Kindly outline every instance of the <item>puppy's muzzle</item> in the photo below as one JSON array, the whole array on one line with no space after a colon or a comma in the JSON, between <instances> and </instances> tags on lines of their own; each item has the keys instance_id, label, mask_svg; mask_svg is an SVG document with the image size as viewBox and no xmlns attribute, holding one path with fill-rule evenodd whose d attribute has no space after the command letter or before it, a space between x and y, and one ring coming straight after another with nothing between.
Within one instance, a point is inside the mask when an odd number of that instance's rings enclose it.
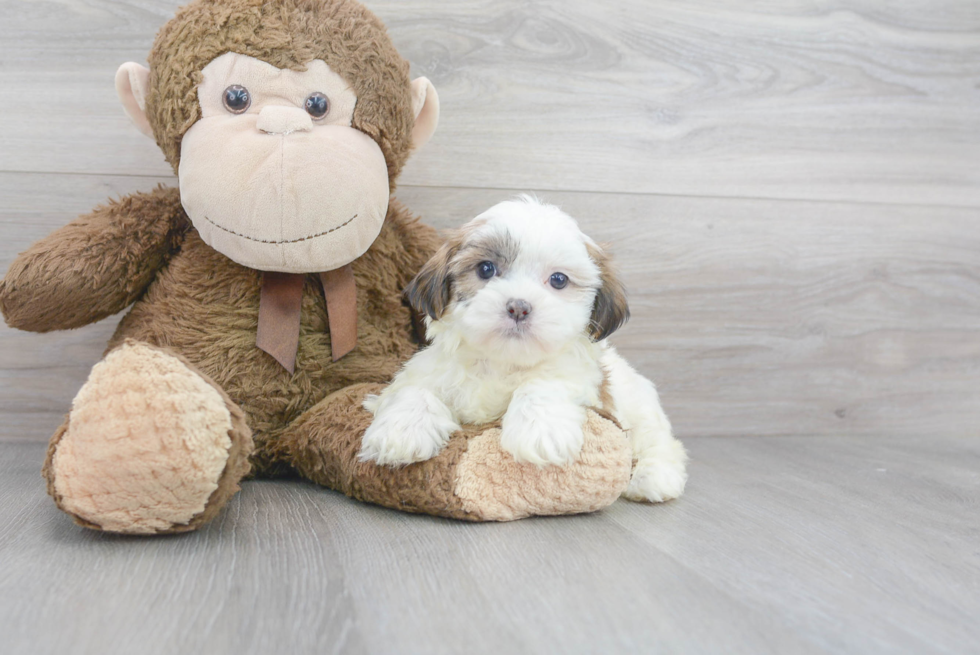
<instances>
[{"instance_id":1,"label":"puppy's muzzle","mask_svg":"<svg viewBox=\"0 0 980 655\"><path fill-rule=\"evenodd\" d=\"M526 319L530 315L532 308L531 304L524 299L511 299L507 301L506 306L508 314L516 323L520 323Z\"/></svg>"}]
</instances>

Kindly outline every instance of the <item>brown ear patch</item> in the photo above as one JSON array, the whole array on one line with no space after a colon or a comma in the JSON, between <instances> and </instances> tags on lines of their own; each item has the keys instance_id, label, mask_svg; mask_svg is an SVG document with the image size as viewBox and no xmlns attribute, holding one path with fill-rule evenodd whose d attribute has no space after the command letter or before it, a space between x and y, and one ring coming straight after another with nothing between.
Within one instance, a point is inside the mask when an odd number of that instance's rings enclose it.
<instances>
[{"instance_id":1,"label":"brown ear patch","mask_svg":"<svg viewBox=\"0 0 980 655\"><path fill-rule=\"evenodd\" d=\"M406 288L404 294L406 299L413 309L437 321L443 316L452 300L454 274L449 266L462 241L462 234L458 232L452 235L423 266L419 272Z\"/></svg>"},{"instance_id":2,"label":"brown ear patch","mask_svg":"<svg viewBox=\"0 0 980 655\"><path fill-rule=\"evenodd\" d=\"M609 336L629 320L630 312L625 289L612 266L610 256L600 247L589 244L587 246L589 255L599 268L601 284L594 301L589 330L589 334L594 341L599 341Z\"/></svg>"}]
</instances>

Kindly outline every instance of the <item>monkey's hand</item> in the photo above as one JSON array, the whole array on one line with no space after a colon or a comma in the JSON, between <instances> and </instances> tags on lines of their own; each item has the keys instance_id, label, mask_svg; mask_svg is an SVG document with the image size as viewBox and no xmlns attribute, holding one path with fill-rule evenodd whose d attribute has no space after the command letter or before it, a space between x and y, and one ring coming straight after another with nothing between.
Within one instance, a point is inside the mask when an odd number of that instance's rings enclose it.
<instances>
[{"instance_id":1,"label":"monkey's hand","mask_svg":"<svg viewBox=\"0 0 980 655\"><path fill-rule=\"evenodd\" d=\"M136 193L97 208L91 213L82 216L36 243L17 257L0 283L0 309L10 327L39 332L80 327L121 311L141 295L175 250L188 223L181 207L178 189L160 187L149 193Z\"/></svg>"}]
</instances>

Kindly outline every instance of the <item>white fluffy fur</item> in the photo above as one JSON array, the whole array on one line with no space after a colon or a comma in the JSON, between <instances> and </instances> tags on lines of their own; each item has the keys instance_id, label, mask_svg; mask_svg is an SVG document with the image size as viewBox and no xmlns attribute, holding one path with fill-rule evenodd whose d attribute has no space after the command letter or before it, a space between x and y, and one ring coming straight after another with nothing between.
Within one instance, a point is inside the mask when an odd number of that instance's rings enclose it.
<instances>
[{"instance_id":1,"label":"white fluffy fur","mask_svg":"<svg viewBox=\"0 0 980 655\"><path fill-rule=\"evenodd\" d=\"M461 423L482 424L502 418L501 446L519 461L542 465L571 463L581 451L586 407L601 407L600 388L605 373L616 416L632 440L635 464L631 481L624 497L659 502L680 496L686 483L686 452L674 436L653 384L638 373L604 341L594 343L588 332L593 303L601 285L599 265L591 259L587 249L597 247L559 208L524 197L494 206L465 227L463 246L501 241L500 236L508 233L517 253L498 275L484 282L469 281L468 289L479 287L475 293L461 294L457 278L453 298L440 319L427 321L427 333L432 345L418 352L379 396L368 397L364 406L376 416L363 439L360 459L396 466L436 456ZM524 299L533 306L527 320L517 323L506 312L508 299ZM570 281L566 289L556 290L548 282L555 271L565 273Z\"/></svg>"}]
</instances>

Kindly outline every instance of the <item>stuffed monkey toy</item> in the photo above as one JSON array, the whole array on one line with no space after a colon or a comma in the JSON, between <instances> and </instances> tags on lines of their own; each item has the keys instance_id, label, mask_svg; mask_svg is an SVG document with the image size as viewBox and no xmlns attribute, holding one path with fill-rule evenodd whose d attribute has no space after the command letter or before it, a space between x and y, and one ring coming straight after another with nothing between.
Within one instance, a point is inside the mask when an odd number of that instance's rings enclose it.
<instances>
[{"instance_id":1,"label":"stuffed monkey toy","mask_svg":"<svg viewBox=\"0 0 980 655\"><path fill-rule=\"evenodd\" d=\"M141 131L154 138L178 177L179 187L136 193L93 210L35 244L13 262L0 286L0 309L11 327L40 332L81 327L131 307L51 440L42 472L56 504L85 527L123 533L168 533L194 530L215 516L239 488L243 477L299 475L358 499L398 509L470 520L508 520L532 515L588 512L610 504L627 486L631 465L630 447L616 424L593 411L588 415L583 456L567 468L518 464L499 447L499 426L467 427L433 460L393 469L357 460L361 436L372 418L361 406L365 394L376 393L417 349L412 311L403 302L402 291L441 241L390 195L409 153L431 137L440 113L436 91L425 77L413 80L378 18L353 0L198 0L183 8L158 34L145 67L130 62L119 69L115 83L126 112Z\"/></svg>"}]
</instances>

